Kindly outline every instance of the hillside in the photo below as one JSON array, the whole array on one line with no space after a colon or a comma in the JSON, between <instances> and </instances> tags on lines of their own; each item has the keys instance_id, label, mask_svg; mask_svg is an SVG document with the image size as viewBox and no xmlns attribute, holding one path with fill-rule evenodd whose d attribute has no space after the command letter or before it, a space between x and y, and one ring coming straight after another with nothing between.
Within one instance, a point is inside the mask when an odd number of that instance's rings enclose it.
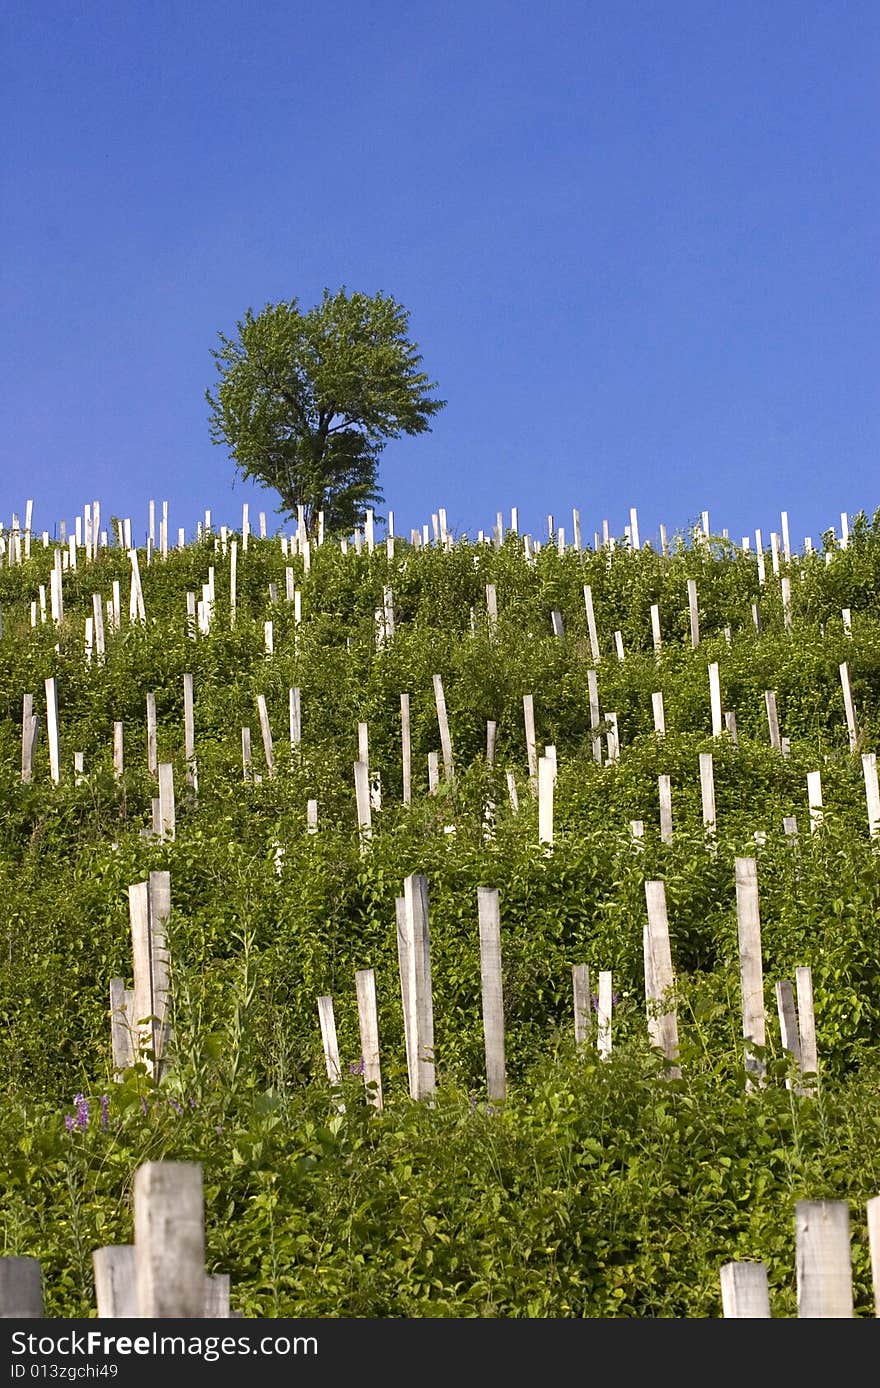
<instances>
[{"instance_id":1,"label":"hillside","mask_svg":"<svg viewBox=\"0 0 880 1388\"><path fill-rule=\"evenodd\" d=\"M4 531L0 564L0 825L3 1252L41 1259L48 1316L94 1316L93 1249L132 1240L131 1179L140 1162L162 1158L203 1162L208 1270L230 1274L233 1308L264 1317L720 1317L720 1266L754 1258L767 1266L773 1316L797 1316L794 1209L802 1199L849 1202L855 1316L876 1315L866 1205L880 1193L880 857L875 755L880 737L880 511L793 553L775 532L764 550L690 527L648 543L629 532L575 547L562 531L536 541L508 529L475 539L440 533L299 543L295 535L200 530L189 542L137 547L118 520L99 543ZM170 960L161 1016L127 1064L115 1005L134 986L133 932L139 908L160 917ZM403 1004L398 934L416 943L424 904L430 943L430 1019ZM648 900L667 908L669 959L655 933L646 977ZM363 1054L368 982L375 982L378 1056ZM432 1055L407 1065L407 1028L425 1026ZM486 943L497 903L501 975ZM817 1066L804 1065L811 993ZM404 988L427 972L404 956ZM574 983L589 1001L575 1029Z\"/></svg>"}]
</instances>

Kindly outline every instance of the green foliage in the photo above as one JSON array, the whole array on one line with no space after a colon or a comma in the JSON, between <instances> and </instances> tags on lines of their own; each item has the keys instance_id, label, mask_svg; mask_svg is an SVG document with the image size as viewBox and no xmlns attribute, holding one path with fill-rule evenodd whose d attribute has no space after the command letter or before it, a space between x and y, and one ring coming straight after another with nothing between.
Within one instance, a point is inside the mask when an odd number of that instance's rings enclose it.
<instances>
[{"instance_id":1,"label":"green foliage","mask_svg":"<svg viewBox=\"0 0 880 1388\"><path fill-rule=\"evenodd\" d=\"M409 313L389 295L348 294L344 287L333 294L326 289L320 304L303 313L296 300L266 305L257 316L248 308L233 340L220 333L220 348L211 349L220 379L215 396L207 391L212 439L227 446L243 476L279 493L282 512L293 514L302 505L308 533L316 533L319 511L329 531L350 531L371 503L383 500L376 488L378 458L388 439L428 431L430 418L446 403L429 395L435 384L419 368L422 358L407 336Z\"/></svg>"},{"instance_id":2,"label":"green foliage","mask_svg":"<svg viewBox=\"0 0 880 1388\"><path fill-rule=\"evenodd\" d=\"M867 822L861 753L877 750L880 630L875 611L880 532L857 517L849 547L791 559L792 627L783 616L779 578L727 543L575 552L544 546L527 559L522 541L349 551L325 542L305 561L268 538L239 547L235 620L230 616L229 555L210 535L164 559L141 552L146 619L107 633L106 653L83 658L83 621L116 580L128 589L128 558L114 548L64 574L65 619L59 627L29 617L54 555L38 548L21 566L0 566L0 883L4 904L0 978L0 1058L7 1094L1 1167L4 1251L41 1258L50 1316L94 1315L91 1249L131 1239L132 1173L147 1158L196 1159L204 1164L209 1269L231 1273L235 1305L249 1316L718 1317L720 1264L737 1258L765 1261L775 1315L796 1315L793 1211L798 1198L851 1202L856 1315L874 1315L864 1205L877 1192L880 856ZM115 1081L109 1045L108 981L132 976L127 888L158 868L171 872L172 1056L160 1085L139 1064ZM432 1104L409 1099L394 906L412 872L428 878L438 1091ZM734 861L745 855L757 860L767 1031L764 1084L745 1089ZM646 880L665 884L683 1077L670 1081L647 1037L643 945ZM497 888L501 909L507 1100L486 1105L477 888ZM820 1065L816 1093L801 1094L776 1021L775 985L810 966ZM572 965L613 974L613 1051L600 1058L595 1017L586 1043L573 1045ZM376 973L384 1107L377 1112L363 1086L354 972L367 967ZM534 697L537 749L557 749L553 846L542 845L524 735L523 695ZM155 779L147 764L145 700L156 696L159 760L174 766L177 824L173 842L151 835ZM368 843L358 841L353 778L358 722L368 723L369 761L381 789ZM427 757L441 749L432 677L441 675L452 736L454 774L429 793ZM333 997L343 1082L330 1090L318 1026L317 997ZM48 776L45 678L57 679L62 769L59 785ZM194 676L197 789L187 783L183 746L183 674ZM31 692L41 725L31 781L21 781L22 697ZM707 666L714 661L738 732L712 737ZM213 575L215 600L210 633L190 629L185 602ZM400 694L409 693L413 803L403 805ZM717 825L704 826L698 755L712 752ZM673 840L659 836L658 776L672 781ZM860 726L851 748L839 678L847 662ZM821 770L824 819L811 830L805 778ZM775 690L786 748L769 746L765 691ZM592 665L583 586L591 585L602 650ZM392 589L395 634L377 642L376 613ZM697 582L701 643L691 647L687 579ZM270 769L256 714L264 694L273 740ZM290 741L290 690L300 690L302 738ZM620 759L608 760L609 710L618 716ZM652 693L663 692L667 733L654 732ZM601 725L591 727L588 687L596 668ZM286 600L288 569L303 598L301 623ZM124 768L113 769L113 726L123 722ZM252 730L251 775L242 767L241 728ZM654 650L649 613L658 604L664 643ZM496 586L498 622L488 622L486 584ZM318 802L317 833L307 830L308 801ZM487 721L495 722L494 756L487 756Z\"/></svg>"}]
</instances>

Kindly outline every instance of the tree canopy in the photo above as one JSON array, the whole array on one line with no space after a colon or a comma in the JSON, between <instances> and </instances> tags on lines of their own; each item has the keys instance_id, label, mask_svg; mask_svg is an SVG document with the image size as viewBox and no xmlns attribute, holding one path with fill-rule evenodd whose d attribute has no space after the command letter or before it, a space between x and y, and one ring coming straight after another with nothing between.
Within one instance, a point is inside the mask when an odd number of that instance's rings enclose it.
<instances>
[{"instance_id":1,"label":"tree canopy","mask_svg":"<svg viewBox=\"0 0 880 1388\"><path fill-rule=\"evenodd\" d=\"M279 493L279 512L293 514L302 506L308 534L314 534L321 511L327 530L352 530L369 507L385 500L378 489L378 458L389 439L430 431L430 419L447 403L430 395L436 386L420 368L422 360L417 345L408 339L409 312L389 295L348 293L343 285L335 294L325 288L321 302L303 313L297 299L266 305L259 315L248 309L233 339L219 333L220 345L211 351L220 378L214 394L206 390L212 440L227 446L242 476Z\"/></svg>"}]
</instances>

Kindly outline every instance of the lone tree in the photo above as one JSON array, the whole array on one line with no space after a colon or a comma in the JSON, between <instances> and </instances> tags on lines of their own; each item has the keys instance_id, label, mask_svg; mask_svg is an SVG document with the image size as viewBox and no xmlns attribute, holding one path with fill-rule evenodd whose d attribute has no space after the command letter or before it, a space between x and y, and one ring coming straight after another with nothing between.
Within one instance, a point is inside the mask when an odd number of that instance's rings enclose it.
<instances>
[{"instance_id":1,"label":"lone tree","mask_svg":"<svg viewBox=\"0 0 880 1388\"><path fill-rule=\"evenodd\" d=\"M390 296L347 293L344 285L335 295L325 288L321 303L304 313L296 300L267 305L256 317L250 308L237 326L236 340L219 334L221 346L211 349L220 379L214 395L207 391L212 441L226 444L242 476L279 492L279 512L293 514L302 506L308 535L316 533L319 511L328 530L351 531L369 505L385 500L377 488L378 458L388 439L430 431L429 421L447 402L429 396L436 385L419 368L422 357L407 336L409 313Z\"/></svg>"}]
</instances>

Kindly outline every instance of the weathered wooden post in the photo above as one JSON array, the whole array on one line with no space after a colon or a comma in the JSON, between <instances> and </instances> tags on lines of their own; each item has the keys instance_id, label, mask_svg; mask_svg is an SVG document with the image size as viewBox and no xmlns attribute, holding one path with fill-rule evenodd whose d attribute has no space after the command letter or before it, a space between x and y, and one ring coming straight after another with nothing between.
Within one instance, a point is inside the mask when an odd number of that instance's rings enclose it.
<instances>
[{"instance_id":1,"label":"weathered wooden post","mask_svg":"<svg viewBox=\"0 0 880 1388\"><path fill-rule=\"evenodd\" d=\"M22 783L30 783L33 775L33 757L36 744L39 721L37 716L33 712L33 695L29 693L24 693L23 701L21 760L21 777Z\"/></svg>"},{"instance_id":2,"label":"weathered wooden post","mask_svg":"<svg viewBox=\"0 0 880 1388\"><path fill-rule=\"evenodd\" d=\"M660 621L659 604L652 604L650 608L653 647L655 654L659 655L662 649L662 634Z\"/></svg>"},{"instance_id":3,"label":"weathered wooden post","mask_svg":"<svg viewBox=\"0 0 880 1388\"><path fill-rule=\"evenodd\" d=\"M40 1262L37 1258L25 1256L1 1256L0 1261L0 1318L11 1319L40 1319L44 1317L42 1271Z\"/></svg>"},{"instance_id":4,"label":"weathered wooden post","mask_svg":"<svg viewBox=\"0 0 880 1388\"><path fill-rule=\"evenodd\" d=\"M191 788L193 795L197 796L198 788L197 770L195 754L194 707L193 674L185 673L183 677L184 707L184 735L187 785Z\"/></svg>"},{"instance_id":5,"label":"weathered wooden post","mask_svg":"<svg viewBox=\"0 0 880 1388\"><path fill-rule=\"evenodd\" d=\"M857 750L859 742L859 732L855 713L848 662L844 661L840 664L839 669L845 708L846 720L848 732L849 749L852 753Z\"/></svg>"},{"instance_id":6,"label":"weathered wooden post","mask_svg":"<svg viewBox=\"0 0 880 1388\"><path fill-rule=\"evenodd\" d=\"M870 837L874 838L880 835L880 785L878 785L878 776L875 752L863 753L861 758L865 788L869 830Z\"/></svg>"},{"instance_id":7,"label":"weathered wooden post","mask_svg":"<svg viewBox=\"0 0 880 1388\"><path fill-rule=\"evenodd\" d=\"M866 1207L875 1312L875 1317L880 1317L880 1196L876 1196L869 1199Z\"/></svg>"},{"instance_id":8,"label":"weathered wooden post","mask_svg":"<svg viewBox=\"0 0 880 1388\"><path fill-rule=\"evenodd\" d=\"M243 726L241 730L242 761L243 773L243 778L245 782L251 781L253 775L252 768L252 758L251 731L249 727Z\"/></svg>"},{"instance_id":9,"label":"weathered wooden post","mask_svg":"<svg viewBox=\"0 0 880 1388\"><path fill-rule=\"evenodd\" d=\"M746 1089L750 1090L763 1083L766 1068L763 1058L752 1053L752 1047L763 1049L766 1043L760 920L756 859L748 857L736 857L735 864L736 899L742 1004L743 1034L745 1049Z\"/></svg>"},{"instance_id":10,"label":"weathered wooden post","mask_svg":"<svg viewBox=\"0 0 880 1388\"><path fill-rule=\"evenodd\" d=\"M353 764L358 830L361 842L361 853L365 852L368 843L372 835L371 810L371 803L368 768L366 762L358 758Z\"/></svg>"},{"instance_id":11,"label":"weathered wooden post","mask_svg":"<svg viewBox=\"0 0 880 1388\"><path fill-rule=\"evenodd\" d=\"M776 699L776 692L772 690L765 690L765 702L770 742L771 746L782 751L782 746Z\"/></svg>"},{"instance_id":12,"label":"weathered wooden post","mask_svg":"<svg viewBox=\"0 0 880 1388\"><path fill-rule=\"evenodd\" d=\"M807 785L810 827L811 833L817 831L822 825L824 818L821 777L821 772L817 770L807 774Z\"/></svg>"},{"instance_id":13,"label":"weathered wooden post","mask_svg":"<svg viewBox=\"0 0 880 1388\"><path fill-rule=\"evenodd\" d=\"M355 978L364 1083L367 1101L378 1109L382 1109L383 1104L375 978L374 970L370 968L356 971Z\"/></svg>"},{"instance_id":14,"label":"weathered wooden post","mask_svg":"<svg viewBox=\"0 0 880 1388\"><path fill-rule=\"evenodd\" d=\"M798 1030L801 1059L801 1069L804 1079L800 1092L804 1094L814 1094L816 1089L818 1073L818 1061L812 978L812 972L810 966L798 966L795 971L795 982L797 1002Z\"/></svg>"},{"instance_id":15,"label":"weathered wooden post","mask_svg":"<svg viewBox=\"0 0 880 1388\"><path fill-rule=\"evenodd\" d=\"M789 1054L800 1075L802 1069L802 1058L797 1014L792 985L789 980L777 980L775 987L777 1010L780 1028L780 1040L783 1051ZM795 1088L799 1090L799 1086L793 1084L792 1079L789 1075L785 1080L786 1088Z\"/></svg>"},{"instance_id":16,"label":"weathered wooden post","mask_svg":"<svg viewBox=\"0 0 880 1388\"><path fill-rule=\"evenodd\" d=\"M767 1267L763 1262L731 1261L721 1266L720 1275L722 1302L722 1313L724 1318L766 1318L771 1316Z\"/></svg>"},{"instance_id":17,"label":"weathered wooden post","mask_svg":"<svg viewBox=\"0 0 880 1388\"><path fill-rule=\"evenodd\" d=\"M654 730L658 735L665 735L666 731L664 700L663 695L661 691L652 693L652 707Z\"/></svg>"},{"instance_id":18,"label":"weathered wooden post","mask_svg":"<svg viewBox=\"0 0 880 1388\"><path fill-rule=\"evenodd\" d=\"M579 1046L588 1039L591 1029L592 1018L591 1014L592 1006L590 988L590 977L589 966L585 964L572 965L572 973L575 1043Z\"/></svg>"},{"instance_id":19,"label":"weathered wooden post","mask_svg":"<svg viewBox=\"0 0 880 1388\"><path fill-rule=\"evenodd\" d=\"M402 788L402 800L405 805L411 805L412 790L412 755L409 693L402 693L400 697L401 719Z\"/></svg>"},{"instance_id":20,"label":"weathered wooden post","mask_svg":"<svg viewBox=\"0 0 880 1388\"><path fill-rule=\"evenodd\" d=\"M601 662L601 655L597 632L594 610L591 585L584 585L583 589L592 659L595 666Z\"/></svg>"},{"instance_id":21,"label":"weathered wooden post","mask_svg":"<svg viewBox=\"0 0 880 1388\"><path fill-rule=\"evenodd\" d=\"M708 834L714 834L716 829L716 813L714 779L713 755L702 751L699 755L699 768L701 792L703 827Z\"/></svg>"},{"instance_id":22,"label":"weathered wooden post","mask_svg":"<svg viewBox=\"0 0 880 1388\"><path fill-rule=\"evenodd\" d=\"M134 1174L134 1212L137 1315L144 1319L174 1318L199 1319L204 1317L206 1287L203 1180L201 1163L165 1161L143 1163Z\"/></svg>"},{"instance_id":23,"label":"weathered wooden post","mask_svg":"<svg viewBox=\"0 0 880 1388\"><path fill-rule=\"evenodd\" d=\"M115 720L113 727L113 762L114 776L118 779L122 777L124 769L124 726L122 720Z\"/></svg>"},{"instance_id":24,"label":"weathered wooden post","mask_svg":"<svg viewBox=\"0 0 880 1388\"><path fill-rule=\"evenodd\" d=\"M613 1004L612 971L599 971L599 977L597 1007L597 1048L601 1058L607 1058L612 1049L612 1014Z\"/></svg>"},{"instance_id":25,"label":"weathered wooden post","mask_svg":"<svg viewBox=\"0 0 880 1388\"><path fill-rule=\"evenodd\" d=\"M722 709L720 679L718 662L712 662L708 667L712 737L720 737L724 729L724 723Z\"/></svg>"},{"instance_id":26,"label":"weathered wooden post","mask_svg":"<svg viewBox=\"0 0 880 1388\"><path fill-rule=\"evenodd\" d=\"M60 749L58 703L56 678L50 677L44 681L46 704L46 720L51 779L57 785L60 781L60 768L61 764Z\"/></svg>"},{"instance_id":27,"label":"weathered wooden post","mask_svg":"<svg viewBox=\"0 0 880 1388\"><path fill-rule=\"evenodd\" d=\"M699 618L696 581L688 578L687 585L691 648L696 649L700 641Z\"/></svg>"},{"instance_id":28,"label":"weathered wooden post","mask_svg":"<svg viewBox=\"0 0 880 1388\"><path fill-rule=\"evenodd\" d=\"M291 749L291 757L294 761L299 749L302 735L301 698L301 690L297 687L289 688L288 701L289 727L289 734Z\"/></svg>"},{"instance_id":29,"label":"weathered wooden post","mask_svg":"<svg viewBox=\"0 0 880 1388\"><path fill-rule=\"evenodd\" d=\"M553 824L555 767L552 759L545 755L538 759L538 839L540 844L552 847L554 834Z\"/></svg>"},{"instance_id":30,"label":"weathered wooden post","mask_svg":"<svg viewBox=\"0 0 880 1388\"><path fill-rule=\"evenodd\" d=\"M481 971L482 1007L488 1096L490 1103L502 1101L506 1098L506 1080L500 924L499 894L497 889L477 887Z\"/></svg>"},{"instance_id":31,"label":"weathered wooden post","mask_svg":"<svg viewBox=\"0 0 880 1388\"><path fill-rule=\"evenodd\" d=\"M648 1036L652 1046L659 1048L669 1062L666 1072L667 1078L681 1078L681 1071L678 1061L679 1040L676 1008L674 1002L675 979L672 964L664 882L660 880L645 881L647 921L643 928L643 948Z\"/></svg>"},{"instance_id":32,"label":"weathered wooden post","mask_svg":"<svg viewBox=\"0 0 880 1388\"><path fill-rule=\"evenodd\" d=\"M433 1093L435 1088L434 1035L427 880L423 874L410 874L404 882L405 920L408 972L407 999L410 1017L409 1025L413 1058L414 1098L421 1099Z\"/></svg>"},{"instance_id":33,"label":"weathered wooden post","mask_svg":"<svg viewBox=\"0 0 880 1388\"><path fill-rule=\"evenodd\" d=\"M601 715L598 688L597 673L595 669L590 668L587 672L589 706L590 714L590 724L592 732L592 747L593 759L600 766L602 762L602 742L598 730L601 720Z\"/></svg>"},{"instance_id":34,"label":"weathered wooden post","mask_svg":"<svg viewBox=\"0 0 880 1388\"><path fill-rule=\"evenodd\" d=\"M124 1077L124 1072L137 1061L137 1046L135 1038L137 1034L136 1019L134 1012L134 990L127 989L122 978L117 977L110 980L110 1011L111 1049L114 1080L121 1081Z\"/></svg>"},{"instance_id":35,"label":"weathered wooden post","mask_svg":"<svg viewBox=\"0 0 880 1388\"><path fill-rule=\"evenodd\" d=\"M154 777L158 775L157 730L157 717L155 692L149 691L146 696L147 753L147 760L148 770Z\"/></svg>"},{"instance_id":36,"label":"weathered wooden post","mask_svg":"<svg viewBox=\"0 0 880 1388\"><path fill-rule=\"evenodd\" d=\"M268 775L273 778L275 772L275 766L272 735L269 720L265 695L257 694L256 700L261 732L261 736Z\"/></svg>"},{"instance_id":37,"label":"weathered wooden post","mask_svg":"<svg viewBox=\"0 0 880 1388\"><path fill-rule=\"evenodd\" d=\"M672 842L673 829L671 793L671 779L669 775L659 775L658 780L660 823L660 840L667 843Z\"/></svg>"},{"instance_id":38,"label":"weathered wooden post","mask_svg":"<svg viewBox=\"0 0 880 1388\"><path fill-rule=\"evenodd\" d=\"M486 584L486 594L487 616L488 628L491 636L495 634L497 627L497 619L498 613L496 588L494 584Z\"/></svg>"},{"instance_id":39,"label":"weathered wooden post","mask_svg":"<svg viewBox=\"0 0 880 1388\"><path fill-rule=\"evenodd\" d=\"M538 771L533 694L524 694L523 699L524 725L530 785L533 795L538 790Z\"/></svg>"},{"instance_id":40,"label":"weathered wooden post","mask_svg":"<svg viewBox=\"0 0 880 1388\"><path fill-rule=\"evenodd\" d=\"M795 1205L797 1313L799 1318L850 1318L854 1316L853 1303L849 1206L844 1200L799 1200Z\"/></svg>"},{"instance_id":41,"label":"weathered wooden post","mask_svg":"<svg viewBox=\"0 0 880 1388\"><path fill-rule=\"evenodd\" d=\"M332 1089L341 1086L341 1068L332 996L325 995L318 998L318 1009L323 1051L327 1076ZM337 1096L336 1105L340 1111L344 1111L344 1104Z\"/></svg>"},{"instance_id":42,"label":"weathered wooden post","mask_svg":"<svg viewBox=\"0 0 880 1388\"><path fill-rule=\"evenodd\" d=\"M174 840L176 835L175 800L173 778L173 763L162 763L158 767L159 810L160 840Z\"/></svg>"},{"instance_id":43,"label":"weathered wooden post","mask_svg":"<svg viewBox=\"0 0 880 1388\"><path fill-rule=\"evenodd\" d=\"M98 1318L138 1318L138 1311L135 1244L123 1244L95 1248L92 1254L97 1314Z\"/></svg>"},{"instance_id":44,"label":"weathered wooden post","mask_svg":"<svg viewBox=\"0 0 880 1388\"><path fill-rule=\"evenodd\" d=\"M444 775L447 782L451 782L454 776L453 753L442 680L438 673L432 676L443 758L444 770Z\"/></svg>"}]
</instances>

